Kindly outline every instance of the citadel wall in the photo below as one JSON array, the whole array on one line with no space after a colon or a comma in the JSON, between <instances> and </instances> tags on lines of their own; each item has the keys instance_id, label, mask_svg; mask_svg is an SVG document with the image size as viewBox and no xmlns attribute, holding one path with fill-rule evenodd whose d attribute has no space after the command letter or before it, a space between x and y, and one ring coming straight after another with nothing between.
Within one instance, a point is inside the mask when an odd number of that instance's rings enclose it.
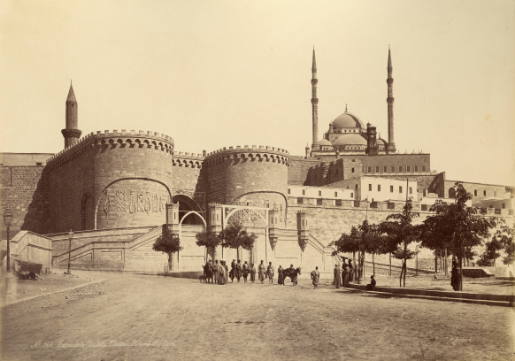
<instances>
[{"instance_id":1,"label":"citadel wall","mask_svg":"<svg viewBox=\"0 0 515 361\"><path fill-rule=\"evenodd\" d=\"M52 233L70 230L115 228L122 227L155 225L162 224L165 212L165 205L171 199L173 142L171 138L154 132L116 130L92 133L83 138L79 142L48 161L47 168L49 183L49 201L52 206L51 214L53 221Z\"/></svg>"}]
</instances>

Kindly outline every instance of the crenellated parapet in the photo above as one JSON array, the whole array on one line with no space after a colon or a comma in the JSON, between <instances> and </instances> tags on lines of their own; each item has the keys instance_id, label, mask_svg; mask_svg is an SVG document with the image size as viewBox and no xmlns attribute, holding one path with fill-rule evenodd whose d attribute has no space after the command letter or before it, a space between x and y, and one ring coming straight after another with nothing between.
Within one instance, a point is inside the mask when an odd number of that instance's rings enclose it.
<instances>
[{"instance_id":1,"label":"crenellated parapet","mask_svg":"<svg viewBox=\"0 0 515 361\"><path fill-rule=\"evenodd\" d=\"M88 134L82 138L75 144L61 151L48 160L47 167L52 168L58 167L63 164L75 158L90 148L102 148L103 150L119 148L135 150L142 149L151 149L171 154L173 154L174 144L173 140L170 136L157 132L138 130L109 130L93 132Z\"/></svg>"},{"instance_id":2,"label":"crenellated parapet","mask_svg":"<svg viewBox=\"0 0 515 361\"><path fill-rule=\"evenodd\" d=\"M183 152L174 152L173 155L172 165L180 167L197 168L201 169L204 159L204 155L202 154Z\"/></svg>"},{"instance_id":3,"label":"crenellated parapet","mask_svg":"<svg viewBox=\"0 0 515 361\"><path fill-rule=\"evenodd\" d=\"M250 146L246 145L244 146L234 146L227 147L208 153L205 159L205 166L220 164L229 161L262 161L288 165L289 154L287 150L280 148L268 146L258 146L254 145Z\"/></svg>"}]
</instances>

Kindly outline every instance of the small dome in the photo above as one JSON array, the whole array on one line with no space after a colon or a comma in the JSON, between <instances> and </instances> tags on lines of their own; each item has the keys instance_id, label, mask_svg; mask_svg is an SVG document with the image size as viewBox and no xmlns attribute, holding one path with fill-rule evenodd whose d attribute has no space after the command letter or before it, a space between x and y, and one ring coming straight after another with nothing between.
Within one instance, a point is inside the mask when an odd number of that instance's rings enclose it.
<instances>
[{"instance_id":1,"label":"small dome","mask_svg":"<svg viewBox=\"0 0 515 361\"><path fill-rule=\"evenodd\" d=\"M361 122L357 117L350 113L346 112L340 115L332 121L333 129L352 128L363 128L363 126Z\"/></svg>"},{"instance_id":2,"label":"small dome","mask_svg":"<svg viewBox=\"0 0 515 361\"><path fill-rule=\"evenodd\" d=\"M320 146L332 146L332 143L328 140L324 138L320 140L319 139L318 144Z\"/></svg>"},{"instance_id":3,"label":"small dome","mask_svg":"<svg viewBox=\"0 0 515 361\"><path fill-rule=\"evenodd\" d=\"M344 134L340 134L337 138L333 140L332 144L335 146L346 145L367 145L367 143L366 139L362 136L358 134L348 133Z\"/></svg>"}]
</instances>

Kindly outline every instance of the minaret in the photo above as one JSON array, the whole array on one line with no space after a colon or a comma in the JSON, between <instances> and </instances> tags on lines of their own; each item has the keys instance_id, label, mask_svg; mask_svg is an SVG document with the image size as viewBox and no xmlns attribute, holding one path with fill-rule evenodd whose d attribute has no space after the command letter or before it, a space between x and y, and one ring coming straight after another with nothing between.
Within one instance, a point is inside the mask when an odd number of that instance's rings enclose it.
<instances>
[{"instance_id":1,"label":"minaret","mask_svg":"<svg viewBox=\"0 0 515 361\"><path fill-rule=\"evenodd\" d=\"M393 107L394 100L393 93L393 85L392 70L391 53L389 47L388 52L388 59L387 70L388 74L387 79L387 100L388 122L388 143L386 147L387 153L392 153L396 151L394 139L394 130Z\"/></svg>"},{"instance_id":2,"label":"minaret","mask_svg":"<svg viewBox=\"0 0 515 361\"><path fill-rule=\"evenodd\" d=\"M69 92L66 101L66 122L65 129L61 130L65 143L65 149L77 143L80 137L81 132L78 128L78 105L75 96L72 84L70 84Z\"/></svg>"},{"instance_id":3,"label":"minaret","mask_svg":"<svg viewBox=\"0 0 515 361\"><path fill-rule=\"evenodd\" d=\"M311 78L312 94L311 102L312 106L312 148L313 150L318 148L318 109L317 86L318 81L317 76L317 72L316 63L315 50L313 47L312 62L312 80Z\"/></svg>"}]
</instances>

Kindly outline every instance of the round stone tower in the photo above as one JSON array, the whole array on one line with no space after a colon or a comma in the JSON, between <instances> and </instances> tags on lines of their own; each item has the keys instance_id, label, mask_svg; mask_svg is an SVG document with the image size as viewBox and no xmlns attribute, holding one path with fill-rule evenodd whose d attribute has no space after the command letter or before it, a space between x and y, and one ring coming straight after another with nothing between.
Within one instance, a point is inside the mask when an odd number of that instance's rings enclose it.
<instances>
[{"instance_id":1,"label":"round stone tower","mask_svg":"<svg viewBox=\"0 0 515 361\"><path fill-rule=\"evenodd\" d=\"M221 149L208 154L203 162L208 175L207 197L209 202L232 203L255 206L286 209L287 178L288 174L288 152L283 149L266 146L235 146Z\"/></svg>"}]
</instances>

